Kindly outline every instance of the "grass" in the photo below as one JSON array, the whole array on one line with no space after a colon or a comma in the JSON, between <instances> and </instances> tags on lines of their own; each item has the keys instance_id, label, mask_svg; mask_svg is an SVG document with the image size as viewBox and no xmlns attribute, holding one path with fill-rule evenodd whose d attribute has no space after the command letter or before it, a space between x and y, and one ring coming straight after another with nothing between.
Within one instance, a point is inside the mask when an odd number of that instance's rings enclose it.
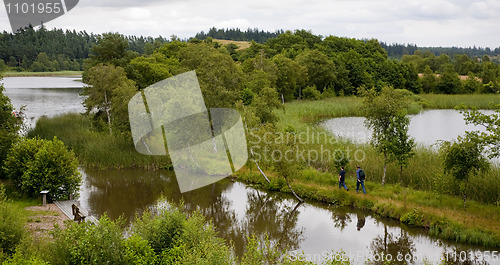
<instances>
[{"instance_id":1,"label":"grass","mask_svg":"<svg viewBox=\"0 0 500 265\"><path fill-rule=\"evenodd\" d=\"M67 76L78 75L82 75L82 71L66 71L46 72L22 72L8 71L1 74L5 77L21 77L36 76L40 77L61 76Z\"/></svg>"},{"instance_id":2,"label":"grass","mask_svg":"<svg viewBox=\"0 0 500 265\"><path fill-rule=\"evenodd\" d=\"M221 45L234 44L237 46L238 46L238 49L236 50L243 50L249 48L251 45L251 43L247 41L237 41L227 40L217 39L213 39L214 42L217 42L221 44Z\"/></svg>"},{"instance_id":3,"label":"grass","mask_svg":"<svg viewBox=\"0 0 500 265\"><path fill-rule=\"evenodd\" d=\"M425 100L427 105L426 108L435 109L452 109L459 105L463 104L467 106L473 106L479 109L493 109L494 105L500 104L500 95L490 94L477 94L455 95L431 94L418 95Z\"/></svg>"},{"instance_id":4,"label":"grass","mask_svg":"<svg viewBox=\"0 0 500 265\"><path fill-rule=\"evenodd\" d=\"M148 156L140 154L136 151L131 138L124 135L111 135L106 132L102 132L94 128L92 121L88 116L75 113L71 113L51 118L43 118L39 119L35 128L28 133L28 137L39 137L43 139L53 139L55 136L66 144L70 149L74 150L79 160L80 164L101 169L112 168L120 169L131 168L142 168L147 169L170 168L171 162L167 156Z\"/></svg>"}]
</instances>

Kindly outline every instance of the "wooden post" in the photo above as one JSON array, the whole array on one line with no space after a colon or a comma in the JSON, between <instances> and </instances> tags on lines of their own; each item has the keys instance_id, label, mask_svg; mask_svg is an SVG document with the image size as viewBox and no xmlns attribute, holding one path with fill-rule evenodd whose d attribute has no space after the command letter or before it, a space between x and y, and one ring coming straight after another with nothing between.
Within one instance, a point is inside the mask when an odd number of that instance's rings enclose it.
<instances>
[{"instance_id":1,"label":"wooden post","mask_svg":"<svg viewBox=\"0 0 500 265\"><path fill-rule=\"evenodd\" d=\"M45 190L40 192L42 195L43 206L46 206L47 203L46 196L49 192L50 191Z\"/></svg>"}]
</instances>

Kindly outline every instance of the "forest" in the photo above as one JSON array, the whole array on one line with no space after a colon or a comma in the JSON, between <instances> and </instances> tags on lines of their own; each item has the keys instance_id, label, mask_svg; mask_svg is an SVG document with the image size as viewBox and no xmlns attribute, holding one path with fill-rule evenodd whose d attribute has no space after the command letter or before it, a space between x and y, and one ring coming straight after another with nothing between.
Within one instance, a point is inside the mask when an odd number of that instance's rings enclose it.
<instances>
[{"instance_id":1,"label":"forest","mask_svg":"<svg viewBox=\"0 0 500 265\"><path fill-rule=\"evenodd\" d=\"M83 61L89 57L91 47L97 43L100 35L83 31L79 32L67 30L57 29L48 30L43 26L38 29L29 27L14 34L6 32L0 33L0 70L7 70L19 72L23 71L40 72L47 72L68 70L79 71L83 69ZM149 37L143 37L129 36L125 37L128 42L128 49L138 54L152 53L154 49L160 46L167 41L165 38L159 37L155 38Z\"/></svg>"}]
</instances>

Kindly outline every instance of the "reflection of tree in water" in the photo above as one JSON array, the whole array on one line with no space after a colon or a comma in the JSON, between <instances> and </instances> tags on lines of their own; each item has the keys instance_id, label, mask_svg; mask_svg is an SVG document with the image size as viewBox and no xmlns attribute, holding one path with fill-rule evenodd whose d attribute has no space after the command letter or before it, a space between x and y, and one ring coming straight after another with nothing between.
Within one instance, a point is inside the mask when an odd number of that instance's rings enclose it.
<instances>
[{"instance_id":1,"label":"reflection of tree in water","mask_svg":"<svg viewBox=\"0 0 500 265\"><path fill-rule=\"evenodd\" d=\"M243 232L247 235L254 234L264 241L266 234L272 242L276 244L279 250L295 250L299 248L300 243L303 239L303 228L298 228L297 224L299 212L298 209L301 203L293 205L287 205L287 200L278 196L267 194L263 195L257 190L247 192L248 203L246 211L246 219L244 223Z\"/></svg>"},{"instance_id":2,"label":"reflection of tree in water","mask_svg":"<svg viewBox=\"0 0 500 265\"><path fill-rule=\"evenodd\" d=\"M343 231L348 224L352 222L352 218L351 218L350 214L347 213L340 209L334 209L332 212L332 218L334 222L335 226L334 224L335 227L340 229L340 231Z\"/></svg>"},{"instance_id":3,"label":"reflection of tree in water","mask_svg":"<svg viewBox=\"0 0 500 265\"><path fill-rule=\"evenodd\" d=\"M107 170L103 171L89 170L85 170L85 184L89 196L88 201L92 214L103 215L105 212L110 218L115 219L122 216L131 221L137 213L141 213L149 206L156 203L156 202L163 192L174 192L176 183L172 184L172 177L164 172L149 172L141 170Z\"/></svg>"},{"instance_id":4,"label":"reflection of tree in water","mask_svg":"<svg viewBox=\"0 0 500 265\"><path fill-rule=\"evenodd\" d=\"M480 252L472 251L467 248L463 248L455 247L450 250L445 250L442 255L442 262L439 264L448 265L486 265L489 263L485 259L493 260L492 255L487 258L483 256L485 252Z\"/></svg>"},{"instance_id":5,"label":"reflection of tree in water","mask_svg":"<svg viewBox=\"0 0 500 265\"><path fill-rule=\"evenodd\" d=\"M207 219L212 221L218 232L218 236L227 240L233 242L236 256L241 257L244 252L244 247L247 242L247 236L254 234L263 240L266 234L271 242L279 244L279 249L297 249L303 238L301 238L303 231L296 228L298 217L298 205L289 205L285 199L267 194L251 189L247 189L247 204L244 217L237 217L232 200L226 196L226 192L231 189L232 185L244 185L237 183L232 183L227 179L184 194L180 193L176 179L172 172L149 172L141 170L114 170L98 171L86 170L88 191L89 196L88 203L94 213L100 215L106 213L113 219L123 216L132 221L136 214L164 203L184 204L184 208L189 212L197 210L203 214ZM158 201L162 196L163 200Z\"/></svg>"},{"instance_id":6,"label":"reflection of tree in water","mask_svg":"<svg viewBox=\"0 0 500 265\"><path fill-rule=\"evenodd\" d=\"M413 240L409 237L408 232L404 231L403 228L400 228L400 234L398 235L388 232L387 225L384 224L384 234L380 235L373 239L370 246L373 256L378 255L386 257L389 255L392 257L392 264L407 264L404 257L412 257L413 259L413 254L416 250ZM372 261L371 264L385 264L385 260L379 259L379 261ZM398 255L403 258L398 262Z\"/></svg>"},{"instance_id":7,"label":"reflection of tree in water","mask_svg":"<svg viewBox=\"0 0 500 265\"><path fill-rule=\"evenodd\" d=\"M230 183L226 181L221 181L204 187L191 192L185 193L176 201L173 203L178 203L182 200L184 203L187 210L192 211L197 210L201 212L207 219L212 221L218 232L218 236L226 239L227 240L232 240L231 236L236 225L237 221L236 215L232 205L232 202L224 196L224 191L230 188Z\"/></svg>"}]
</instances>

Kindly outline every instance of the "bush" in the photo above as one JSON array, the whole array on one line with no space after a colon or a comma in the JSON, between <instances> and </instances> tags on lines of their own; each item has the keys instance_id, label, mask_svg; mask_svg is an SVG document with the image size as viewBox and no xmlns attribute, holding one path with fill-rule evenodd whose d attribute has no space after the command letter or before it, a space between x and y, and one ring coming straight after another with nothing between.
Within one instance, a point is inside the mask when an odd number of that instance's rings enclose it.
<instances>
[{"instance_id":1,"label":"bush","mask_svg":"<svg viewBox=\"0 0 500 265\"><path fill-rule=\"evenodd\" d=\"M78 190L81 180L81 176L78 170L78 162L73 152L68 150L62 142L56 138L51 141L44 140L36 139L24 139L13 146L7 157L4 168L5 173L22 192L31 197L37 196L43 190L48 190L51 197L55 199L68 198L70 194L74 193Z\"/></svg>"},{"instance_id":2,"label":"bush","mask_svg":"<svg viewBox=\"0 0 500 265\"><path fill-rule=\"evenodd\" d=\"M315 88L317 87L311 86L307 86L302 92L303 98L306 99L317 100L321 98L321 93Z\"/></svg>"},{"instance_id":3,"label":"bush","mask_svg":"<svg viewBox=\"0 0 500 265\"><path fill-rule=\"evenodd\" d=\"M21 210L17 207L8 202L5 197L5 190L3 184L0 184L0 257L2 256L2 252L9 255L13 253L23 238L25 234L25 221L24 216Z\"/></svg>"},{"instance_id":4,"label":"bush","mask_svg":"<svg viewBox=\"0 0 500 265\"><path fill-rule=\"evenodd\" d=\"M8 259L1 264L4 265L47 265L50 264L46 262L35 257L26 257L24 256L20 253L15 253L12 258Z\"/></svg>"},{"instance_id":5,"label":"bush","mask_svg":"<svg viewBox=\"0 0 500 265\"><path fill-rule=\"evenodd\" d=\"M51 232L54 242L51 251L52 256L50 264L124 264L124 240L122 236L122 230L120 226L120 221L113 222L106 216L102 216L96 226L90 222L79 224L75 222L66 222L67 227L64 230L57 227Z\"/></svg>"},{"instance_id":6,"label":"bush","mask_svg":"<svg viewBox=\"0 0 500 265\"><path fill-rule=\"evenodd\" d=\"M2 170L3 163L7 156L8 152L14 142L15 143L18 139L18 132L22 124L22 120L14 115L13 116L14 109L11 104L10 99L4 95L4 87L0 84L0 142L0 178L4 177Z\"/></svg>"},{"instance_id":7,"label":"bush","mask_svg":"<svg viewBox=\"0 0 500 265\"><path fill-rule=\"evenodd\" d=\"M125 263L128 264L144 265L157 264L158 262L158 257L152 248L147 241L136 235L133 235L126 240L124 244L124 250L125 248L124 257Z\"/></svg>"},{"instance_id":8,"label":"bush","mask_svg":"<svg viewBox=\"0 0 500 265\"><path fill-rule=\"evenodd\" d=\"M216 237L216 233L212 225L207 223L203 216L198 211L190 215L176 208L160 210L159 215L155 216L146 212L141 218L137 218L134 228L135 233L148 241L155 253L161 257L161 264L233 264L230 249L224 242L223 239Z\"/></svg>"}]
</instances>

